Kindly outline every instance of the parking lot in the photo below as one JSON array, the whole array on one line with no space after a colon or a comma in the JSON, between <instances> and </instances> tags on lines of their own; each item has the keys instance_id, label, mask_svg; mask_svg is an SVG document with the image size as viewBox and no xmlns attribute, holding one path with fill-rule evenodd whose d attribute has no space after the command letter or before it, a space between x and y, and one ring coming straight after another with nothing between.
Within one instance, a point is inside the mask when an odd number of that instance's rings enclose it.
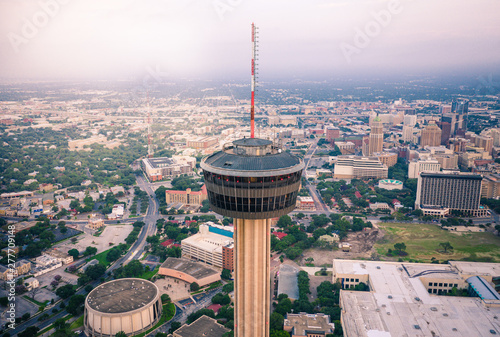
<instances>
[{"instance_id":1,"label":"parking lot","mask_svg":"<svg viewBox=\"0 0 500 337\"><path fill-rule=\"evenodd\" d=\"M76 249L80 252L82 252L89 246L97 248L97 253L110 249L110 242L114 245L118 245L120 243L124 243L126 238L133 228L133 225L119 224L117 225L107 225L106 227L99 237L94 236L86 233L78 237L78 240L75 244L70 241L66 241L60 244L56 245L57 249L66 252L72 249Z\"/></svg>"}]
</instances>

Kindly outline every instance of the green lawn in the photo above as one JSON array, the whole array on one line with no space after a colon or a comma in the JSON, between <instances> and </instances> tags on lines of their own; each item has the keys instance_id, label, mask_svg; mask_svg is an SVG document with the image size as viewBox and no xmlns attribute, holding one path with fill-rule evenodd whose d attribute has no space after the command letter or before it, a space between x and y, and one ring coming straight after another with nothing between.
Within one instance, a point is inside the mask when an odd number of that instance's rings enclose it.
<instances>
[{"instance_id":1,"label":"green lawn","mask_svg":"<svg viewBox=\"0 0 500 337\"><path fill-rule=\"evenodd\" d=\"M378 226L386 231L386 236L380 241L373 246L379 254L385 256L389 248L394 250L394 244L400 242L404 242L407 247L408 256L404 257L405 260L411 259L429 263L433 257L441 261L448 260L455 260L470 259L471 261L500 262L500 238L490 233L475 233L471 232L463 233L450 232L442 229L438 225L426 224L386 223L379 223ZM454 249L446 253L442 249L439 245L440 242L450 242Z\"/></svg>"},{"instance_id":2,"label":"green lawn","mask_svg":"<svg viewBox=\"0 0 500 337\"><path fill-rule=\"evenodd\" d=\"M149 280L156 274L158 273L159 269L160 268L156 268L154 269L146 272L142 274L139 278Z\"/></svg>"},{"instance_id":3,"label":"green lawn","mask_svg":"<svg viewBox=\"0 0 500 337\"><path fill-rule=\"evenodd\" d=\"M93 259L97 259L99 262L101 264L107 267L110 263L111 262L107 261L106 257L108 253L112 248L95 255L91 257L87 258L87 262L93 260Z\"/></svg>"},{"instance_id":4,"label":"green lawn","mask_svg":"<svg viewBox=\"0 0 500 337\"><path fill-rule=\"evenodd\" d=\"M173 303L168 303L164 305L163 306L163 312L167 312L167 315L163 315L157 324L145 332L142 333L134 336L135 337L143 337L150 333L152 331L158 328L158 327L171 320L175 314L176 311L175 306Z\"/></svg>"},{"instance_id":5,"label":"green lawn","mask_svg":"<svg viewBox=\"0 0 500 337\"><path fill-rule=\"evenodd\" d=\"M83 323L84 315L81 315L80 317L73 322L71 323L70 328L72 330L82 327L83 327Z\"/></svg>"}]
</instances>

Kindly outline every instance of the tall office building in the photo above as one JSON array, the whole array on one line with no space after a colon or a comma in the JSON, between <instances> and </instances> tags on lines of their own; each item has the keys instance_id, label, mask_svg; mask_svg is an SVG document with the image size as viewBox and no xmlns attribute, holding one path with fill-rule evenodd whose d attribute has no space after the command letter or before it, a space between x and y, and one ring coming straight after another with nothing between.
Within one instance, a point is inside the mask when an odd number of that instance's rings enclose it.
<instances>
[{"instance_id":1,"label":"tall office building","mask_svg":"<svg viewBox=\"0 0 500 337\"><path fill-rule=\"evenodd\" d=\"M287 214L295 208L302 172L305 166L301 159L283 151L269 140L253 138L244 138L233 142L231 146L226 146L220 151L204 159L201 163L208 194L208 199L213 210L222 215L235 218L235 337L260 337L269 336L270 304L270 235L271 219Z\"/></svg>"},{"instance_id":2,"label":"tall office building","mask_svg":"<svg viewBox=\"0 0 500 337\"><path fill-rule=\"evenodd\" d=\"M371 127L370 135L369 136L368 153L364 154L367 156L371 156L373 153L382 152L383 148L383 124L381 118L378 116L376 116L373 121Z\"/></svg>"},{"instance_id":3,"label":"tall office building","mask_svg":"<svg viewBox=\"0 0 500 337\"><path fill-rule=\"evenodd\" d=\"M480 175L465 173L446 173L422 172L418 178L417 192L415 206L416 209L421 209L439 207L454 210L466 212L474 216L479 216L484 215L485 210L480 208L481 186L482 176Z\"/></svg>"},{"instance_id":4,"label":"tall office building","mask_svg":"<svg viewBox=\"0 0 500 337\"><path fill-rule=\"evenodd\" d=\"M442 131L441 130L436 124L434 121L430 121L428 125L422 130L421 135L421 139L420 143L421 147L430 146L439 146L441 143L441 135Z\"/></svg>"},{"instance_id":5,"label":"tall office building","mask_svg":"<svg viewBox=\"0 0 500 337\"><path fill-rule=\"evenodd\" d=\"M442 122L438 122L438 126L439 126L442 132L441 135L441 145L445 145L445 147L448 143L451 135L451 124L448 122L440 121Z\"/></svg>"},{"instance_id":6,"label":"tall office building","mask_svg":"<svg viewBox=\"0 0 500 337\"><path fill-rule=\"evenodd\" d=\"M484 136L476 135L474 138L474 142L476 147L483 148L486 152L490 153L492 152L493 144L493 138Z\"/></svg>"}]
</instances>

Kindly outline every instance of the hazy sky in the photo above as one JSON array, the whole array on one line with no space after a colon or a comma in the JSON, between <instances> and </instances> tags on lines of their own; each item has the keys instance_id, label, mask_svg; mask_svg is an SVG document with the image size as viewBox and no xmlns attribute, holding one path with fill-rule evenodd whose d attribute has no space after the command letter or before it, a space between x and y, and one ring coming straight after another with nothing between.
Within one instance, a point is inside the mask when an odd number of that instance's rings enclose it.
<instances>
[{"instance_id":1,"label":"hazy sky","mask_svg":"<svg viewBox=\"0 0 500 337\"><path fill-rule=\"evenodd\" d=\"M250 51L250 25L254 21L260 30L260 59L261 79L268 80L275 78L327 78L365 74L411 74L471 70L481 76L500 71L500 0L403 0L397 1L375 0L0 0L0 78L107 78L112 79L153 76L195 78L239 79L249 77Z\"/></svg>"}]
</instances>

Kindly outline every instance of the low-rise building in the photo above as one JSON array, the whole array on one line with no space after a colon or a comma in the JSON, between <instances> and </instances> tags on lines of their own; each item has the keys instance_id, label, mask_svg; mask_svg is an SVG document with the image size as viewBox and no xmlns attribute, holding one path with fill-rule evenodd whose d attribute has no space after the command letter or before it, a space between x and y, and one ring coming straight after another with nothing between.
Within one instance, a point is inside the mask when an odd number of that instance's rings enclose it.
<instances>
[{"instance_id":1,"label":"low-rise building","mask_svg":"<svg viewBox=\"0 0 500 337\"><path fill-rule=\"evenodd\" d=\"M32 291L31 290L39 287L39 281L34 277L32 277L25 280L24 283L25 286L28 291Z\"/></svg>"},{"instance_id":2,"label":"low-rise building","mask_svg":"<svg viewBox=\"0 0 500 337\"><path fill-rule=\"evenodd\" d=\"M297 210L306 211L315 211L316 209L314 201L312 197L310 197L298 196L297 199L296 204L296 208Z\"/></svg>"},{"instance_id":3,"label":"low-rise building","mask_svg":"<svg viewBox=\"0 0 500 337\"><path fill-rule=\"evenodd\" d=\"M93 230L96 230L104 226L105 226L104 219L101 218L94 215L94 216L91 217L88 222L87 227Z\"/></svg>"},{"instance_id":4,"label":"low-rise building","mask_svg":"<svg viewBox=\"0 0 500 337\"><path fill-rule=\"evenodd\" d=\"M69 255L68 254L58 250L55 248L51 248L53 249L48 249L45 253L53 257L58 259L64 264L69 264L73 262L74 260L73 256Z\"/></svg>"},{"instance_id":5,"label":"low-rise building","mask_svg":"<svg viewBox=\"0 0 500 337\"><path fill-rule=\"evenodd\" d=\"M371 203L369 206L371 210L375 210L379 209L386 210L390 209L388 203L381 202L377 202L375 203Z\"/></svg>"},{"instance_id":6,"label":"low-rise building","mask_svg":"<svg viewBox=\"0 0 500 337\"><path fill-rule=\"evenodd\" d=\"M198 150L201 149L206 149L214 145L218 144L218 138L216 137L195 137L197 138L187 140L187 147L190 147Z\"/></svg>"},{"instance_id":7,"label":"low-rise building","mask_svg":"<svg viewBox=\"0 0 500 337\"><path fill-rule=\"evenodd\" d=\"M200 191L193 191L189 188L185 191L167 190L165 191L166 201L167 204L175 203L179 203L189 205L195 205L197 206L202 205L202 202L207 199L207 191L205 185L203 185Z\"/></svg>"},{"instance_id":8,"label":"low-rise building","mask_svg":"<svg viewBox=\"0 0 500 337\"><path fill-rule=\"evenodd\" d=\"M313 314L302 313L294 314L288 313L284 321L284 325L283 329L288 332L289 332L291 337L324 337L329 334L333 334L335 327L334 323L331 323L329 315L321 314L323 313Z\"/></svg>"},{"instance_id":9,"label":"low-rise building","mask_svg":"<svg viewBox=\"0 0 500 337\"><path fill-rule=\"evenodd\" d=\"M192 175L193 169L190 163L180 162L181 163L176 162L173 158L162 157L160 158L146 158L141 161L141 165L143 170L147 177L151 181L157 181L162 180L166 178L173 178L185 174Z\"/></svg>"},{"instance_id":10,"label":"low-rise building","mask_svg":"<svg viewBox=\"0 0 500 337\"><path fill-rule=\"evenodd\" d=\"M188 283L192 283L196 282L200 287L216 282L220 280L220 272L210 268L203 264L192 261L185 258L178 258L168 257L159 269L158 274L161 275L178 279Z\"/></svg>"},{"instance_id":11,"label":"low-rise building","mask_svg":"<svg viewBox=\"0 0 500 337\"><path fill-rule=\"evenodd\" d=\"M199 226L199 232L196 234L181 241L182 257L198 261L200 261L218 268L225 268L230 270L234 270L234 265L230 265L230 261L234 261L234 257L228 258L227 254L234 254L233 249L234 245L233 234L233 227L225 226L219 226L209 222ZM226 256L224 254L223 247L227 247Z\"/></svg>"}]
</instances>

